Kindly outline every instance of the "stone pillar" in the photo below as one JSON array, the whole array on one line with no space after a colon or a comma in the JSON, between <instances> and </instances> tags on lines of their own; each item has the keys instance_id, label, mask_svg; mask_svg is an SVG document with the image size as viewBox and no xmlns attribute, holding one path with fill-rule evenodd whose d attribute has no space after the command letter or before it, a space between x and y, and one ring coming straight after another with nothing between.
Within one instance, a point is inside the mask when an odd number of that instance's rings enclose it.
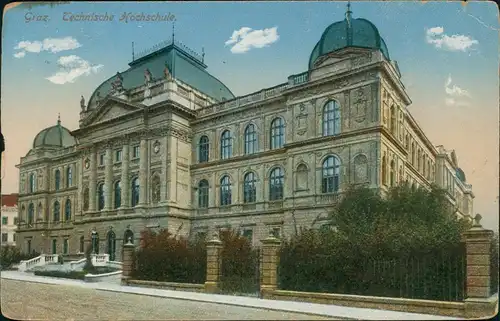
<instances>
[{"instance_id":1,"label":"stone pillar","mask_svg":"<svg viewBox=\"0 0 500 321\"><path fill-rule=\"evenodd\" d=\"M147 171L148 163L148 142L146 139L142 139L140 143L140 159L139 178L140 184L139 201L139 205L146 205L147 201L147 197L148 169Z\"/></svg>"},{"instance_id":2,"label":"stone pillar","mask_svg":"<svg viewBox=\"0 0 500 321\"><path fill-rule=\"evenodd\" d=\"M113 179L113 151L110 145L106 148L105 169L105 205L104 209L107 210L111 210L113 207L112 203Z\"/></svg>"},{"instance_id":3,"label":"stone pillar","mask_svg":"<svg viewBox=\"0 0 500 321\"><path fill-rule=\"evenodd\" d=\"M169 186L168 190L169 200L172 202L177 202L177 155L178 145L177 138L172 135L170 137L168 147L169 145L170 161L170 167L167 173L169 180L168 179Z\"/></svg>"},{"instance_id":4,"label":"stone pillar","mask_svg":"<svg viewBox=\"0 0 500 321\"><path fill-rule=\"evenodd\" d=\"M207 270L205 286L205 292L210 293L214 293L218 292L218 289L220 280L221 266L222 262L221 257L222 242L221 242L217 233L214 232L213 239L207 242Z\"/></svg>"},{"instance_id":5,"label":"stone pillar","mask_svg":"<svg viewBox=\"0 0 500 321\"><path fill-rule=\"evenodd\" d=\"M134 265L134 257L135 245L133 244L131 239L129 239L126 244L123 245L122 276L122 284L126 284L127 280L131 278Z\"/></svg>"},{"instance_id":6,"label":"stone pillar","mask_svg":"<svg viewBox=\"0 0 500 321\"><path fill-rule=\"evenodd\" d=\"M129 192L131 188L129 180L129 164L130 152L128 142L123 147L122 157L121 188L121 208L128 208L130 203L129 200Z\"/></svg>"},{"instance_id":7,"label":"stone pillar","mask_svg":"<svg viewBox=\"0 0 500 321\"><path fill-rule=\"evenodd\" d=\"M480 213L475 215L473 227L464 234L466 245L466 268L467 272L466 277L466 284L465 317L470 318L480 318L494 315L497 299L491 299L490 287L491 273L497 273L497 271L490 271L490 251L493 235L493 231L484 229L480 223L481 217Z\"/></svg>"},{"instance_id":8,"label":"stone pillar","mask_svg":"<svg viewBox=\"0 0 500 321\"><path fill-rule=\"evenodd\" d=\"M160 202L164 203L167 199L167 188L168 174L167 176L168 170L168 136L167 136L162 139L163 143L163 148L161 148L161 162L162 160L161 169L161 176L160 197Z\"/></svg>"},{"instance_id":9,"label":"stone pillar","mask_svg":"<svg viewBox=\"0 0 500 321\"><path fill-rule=\"evenodd\" d=\"M266 293L277 289L277 272L279 261L279 252L281 244L281 241L275 237L273 232L271 228L268 238L261 240L262 245L261 248L261 267L260 271L261 275L260 287L261 297L265 298Z\"/></svg>"},{"instance_id":10,"label":"stone pillar","mask_svg":"<svg viewBox=\"0 0 500 321\"><path fill-rule=\"evenodd\" d=\"M91 212L95 212L96 208L96 201L97 189L96 191L97 185L96 187L97 181L97 157L96 150L93 148L90 155L90 171L89 192L89 211Z\"/></svg>"}]
</instances>

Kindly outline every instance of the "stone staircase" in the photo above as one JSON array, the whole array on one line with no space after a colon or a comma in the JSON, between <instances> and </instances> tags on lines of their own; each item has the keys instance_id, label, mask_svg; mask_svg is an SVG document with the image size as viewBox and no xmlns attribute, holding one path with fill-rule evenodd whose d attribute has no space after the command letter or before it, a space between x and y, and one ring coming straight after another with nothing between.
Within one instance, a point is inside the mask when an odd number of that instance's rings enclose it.
<instances>
[{"instance_id":1,"label":"stone staircase","mask_svg":"<svg viewBox=\"0 0 500 321\"><path fill-rule=\"evenodd\" d=\"M56 254L41 254L40 256L33 258L29 260L22 260L19 265L18 267L18 271L25 272L31 270L36 267L45 265L50 264L57 264L58 262L58 255Z\"/></svg>"},{"instance_id":2,"label":"stone staircase","mask_svg":"<svg viewBox=\"0 0 500 321\"><path fill-rule=\"evenodd\" d=\"M44 266L50 264L58 264L58 254L42 254L39 256L25 261L21 261L18 267L18 271L23 272L28 272L32 270L37 267ZM92 254L91 257L92 264L97 267L104 266L115 267L113 268L121 269L123 262L109 261L109 254ZM86 258L75 258L76 260L67 259L69 262L64 263L72 270L77 270L83 268L86 262Z\"/></svg>"}]
</instances>

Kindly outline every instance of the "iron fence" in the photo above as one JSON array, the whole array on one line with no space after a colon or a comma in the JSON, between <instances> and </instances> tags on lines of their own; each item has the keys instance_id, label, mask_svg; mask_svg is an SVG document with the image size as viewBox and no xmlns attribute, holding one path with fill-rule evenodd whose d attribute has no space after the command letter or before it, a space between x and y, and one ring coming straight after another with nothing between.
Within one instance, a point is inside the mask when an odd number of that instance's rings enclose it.
<instances>
[{"instance_id":1,"label":"iron fence","mask_svg":"<svg viewBox=\"0 0 500 321\"><path fill-rule=\"evenodd\" d=\"M463 244L458 248L448 251L437 251L429 253L408 254L404 256L383 259L379 258L345 257L338 255L326 254L316 254L308 256L294 257L282 256L278 271L279 285L280 289L286 290L312 292L323 292L360 295L419 299L443 301L461 301L465 298L466 288L466 263L465 248Z\"/></svg>"},{"instance_id":2,"label":"iron fence","mask_svg":"<svg viewBox=\"0 0 500 321\"><path fill-rule=\"evenodd\" d=\"M260 279L261 257L260 249L253 249L247 257L241 260L241 257L233 260L227 257L222 260L220 286L221 293L251 296L258 296L260 288Z\"/></svg>"}]
</instances>

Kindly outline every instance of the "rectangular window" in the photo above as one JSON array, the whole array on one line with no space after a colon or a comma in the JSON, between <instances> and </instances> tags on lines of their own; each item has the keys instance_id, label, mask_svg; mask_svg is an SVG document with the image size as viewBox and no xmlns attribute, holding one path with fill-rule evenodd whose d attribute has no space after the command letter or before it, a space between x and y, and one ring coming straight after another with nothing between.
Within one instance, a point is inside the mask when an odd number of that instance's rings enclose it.
<instances>
[{"instance_id":1,"label":"rectangular window","mask_svg":"<svg viewBox=\"0 0 500 321\"><path fill-rule=\"evenodd\" d=\"M6 233L2 233L2 236L1 241L4 242L8 242L8 234Z\"/></svg>"},{"instance_id":2,"label":"rectangular window","mask_svg":"<svg viewBox=\"0 0 500 321\"><path fill-rule=\"evenodd\" d=\"M18 223L18 219L16 216L14 219L14 225L17 225Z\"/></svg>"},{"instance_id":3,"label":"rectangular window","mask_svg":"<svg viewBox=\"0 0 500 321\"><path fill-rule=\"evenodd\" d=\"M99 155L99 165L102 166L104 165L105 155L104 153L103 153Z\"/></svg>"},{"instance_id":4,"label":"rectangular window","mask_svg":"<svg viewBox=\"0 0 500 321\"><path fill-rule=\"evenodd\" d=\"M122 150L117 150L115 154L115 161L117 162L121 162L122 160Z\"/></svg>"},{"instance_id":5,"label":"rectangular window","mask_svg":"<svg viewBox=\"0 0 500 321\"><path fill-rule=\"evenodd\" d=\"M13 242L16 242L16 233L13 233Z\"/></svg>"},{"instance_id":6,"label":"rectangular window","mask_svg":"<svg viewBox=\"0 0 500 321\"><path fill-rule=\"evenodd\" d=\"M272 233L275 238L280 238L281 236L281 227L273 227L272 229Z\"/></svg>"},{"instance_id":7,"label":"rectangular window","mask_svg":"<svg viewBox=\"0 0 500 321\"><path fill-rule=\"evenodd\" d=\"M2 225L7 225L8 223L8 217L4 216L2 218Z\"/></svg>"},{"instance_id":8,"label":"rectangular window","mask_svg":"<svg viewBox=\"0 0 500 321\"><path fill-rule=\"evenodd\" d=\"M135 159L140 158L140 147L138 146L134 146L133 149L133 158Z\"/></svg>"}]
</instances>

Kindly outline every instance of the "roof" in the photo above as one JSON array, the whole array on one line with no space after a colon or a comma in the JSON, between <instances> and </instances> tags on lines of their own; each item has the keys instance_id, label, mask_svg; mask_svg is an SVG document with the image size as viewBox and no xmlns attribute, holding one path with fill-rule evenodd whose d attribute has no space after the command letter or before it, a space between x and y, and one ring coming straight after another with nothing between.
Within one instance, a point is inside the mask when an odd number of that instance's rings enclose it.
<instances>
[{"instance_id":1,"label":"roof","mask_svg":"<svg viewBox=\"0 0 500 321\"><path fill-rule=\"evenodd\" d=\"M145 80L145 73L148 69L154 79L164 78L165 67L167 67L173 78L178 79L208 96L218 101L228 100L234 98L233 93L219 80L206 71L207 66L186 47L177 42L170 41L162 48L133 61L129 64L130 68L123 72L119 73L122 78L122 86L126 90L138 87L144 84ZM88 106L91 109L95 108L95 102L97 94L103 99L112 89L112 84L116 79L116 74L99 85L96 89L89 100Z\"/></svg>"},{"instance_id":2,"label":"roof","mask_svg":"<svg viewBox=\"0 0 500 321\"><path fill-rule=\"evenodd\" d=\"M72 146L76 144L76 140L68 129L62 126L59 118L57 124L53 126L46 128L39 132L36 136L33 143L33 148L46 147L67 147Z\"/></svg>"},{"instance_id":3,"label":"roof","mask_svg":"<svg viewBox=\"0 0 500 321\"><path fill-rule=\"evenodd\" d=\"M17 206L18 196L17 192L13 194L11 194L1 195L2 202L2 206L10 207L14 207Z\"/></svg>"},{"instance_id":4,"label":"roof","mask_svg":"<svg viewBox=\"0 0 500 321\"><path fill-rule=\"evenodd\" d=\"M390 58L386 44L375 25L368 20L360 18L353 19L351 16L351 12L348 6L345 19L334 23L327 27L323 33L320 39L312 51L309 60L309 69L312 69L316 60L320 57L329 53L335 51L348 47L355 47L373 49L377 49L381 51L388 61Z\"/></svg>"}]
</instances>

